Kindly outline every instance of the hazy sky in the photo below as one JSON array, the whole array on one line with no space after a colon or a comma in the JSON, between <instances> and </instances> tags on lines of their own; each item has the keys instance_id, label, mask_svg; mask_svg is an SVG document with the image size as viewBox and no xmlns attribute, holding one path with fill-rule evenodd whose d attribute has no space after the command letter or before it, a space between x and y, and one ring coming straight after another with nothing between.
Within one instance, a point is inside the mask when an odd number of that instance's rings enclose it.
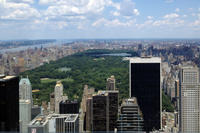
<instances>
[{"instance_id":1,"label":"hazy sky","mask_svg":"<svg viewBox=\"0 0 200 133\"><path fill-rule=\"evenodd\" d=\"M0 40L15 39L34 39L53 38L58 39L91 38L200 38L200 0L0 0Z\"/></svg>"}]
</instances>

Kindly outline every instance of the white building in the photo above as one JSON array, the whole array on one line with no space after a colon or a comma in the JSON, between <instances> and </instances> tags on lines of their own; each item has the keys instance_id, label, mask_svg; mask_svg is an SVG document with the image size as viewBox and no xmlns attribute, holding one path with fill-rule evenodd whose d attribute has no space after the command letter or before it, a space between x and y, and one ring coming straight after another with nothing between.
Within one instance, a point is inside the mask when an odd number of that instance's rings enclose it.
<instances>
[{"instance_id":1,"label":"white building","mask_svg":"<svg viewBox=\"0 0 200 133\"><path fill-rule=\"evenodd\" d=\"M30 100L20 100L19 102L20 108L19 106L20 112L20 116L19 114L20 118L20 133L27 133L28 131L28 124L31 120L31 104Z\"/></svg>"},{"instance_id":2,"label":"white building","mask_svg":"<svg viewBox=\"0 0 200 133\"><path fill-rule=\"evenodd\" d=\"M20 132L22 133L26 133L28 132L28 128L27 124L31 121L31 108L33 104L32 97L32 89L30 81L27 76L27 78L21 78L21 79L19 83L19 108L20 124Z\"/></svg>"},{"instance_id":3,"label":"white building","mask_svg":"<svg viewBox=\"0 0 200 133\"><path fill-rule=\"evenodd\" d=\"M199 69L196 67L184 67L181 69L180 76L180 99L179 105L180 105L179 115L180 117L179 127L181 132L200 132L200 92L199 73Z\"/></svg>"},{"instance_id":4,"label":"white building","mask_svg":"<svg viewBox=\"0 0 200 133\"><path fill-rule=\"evenodd\" d=\"M29 78L28 80L28 76L27 78L21 78L21 79L19 83L19 99L30 100L31 104L32 105L33 105L32 96L32 88Z\"/></svg>"}]
</instances>

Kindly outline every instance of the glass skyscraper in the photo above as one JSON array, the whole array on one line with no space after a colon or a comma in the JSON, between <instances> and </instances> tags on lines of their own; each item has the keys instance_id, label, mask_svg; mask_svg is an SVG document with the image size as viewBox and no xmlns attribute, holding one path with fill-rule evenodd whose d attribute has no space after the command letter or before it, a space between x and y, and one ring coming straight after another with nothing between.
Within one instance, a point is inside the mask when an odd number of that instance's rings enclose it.
<instances>
[{"instance_id":1,"label":"glass skyscraper","mask_svg":"<svg viewBox=\"0 0 200 133\"><path fill-rule=\"evenodd\" d=\"M161 121L162 101L162 92L160 83L161 77L161 59L157 57L147 57L143 58L131 58L130 61L129 72L130 70L130 97L136 97L141 110L144 121L144 130L147 131L157 130L161 129Z\"/></svg>"}]
</instances>

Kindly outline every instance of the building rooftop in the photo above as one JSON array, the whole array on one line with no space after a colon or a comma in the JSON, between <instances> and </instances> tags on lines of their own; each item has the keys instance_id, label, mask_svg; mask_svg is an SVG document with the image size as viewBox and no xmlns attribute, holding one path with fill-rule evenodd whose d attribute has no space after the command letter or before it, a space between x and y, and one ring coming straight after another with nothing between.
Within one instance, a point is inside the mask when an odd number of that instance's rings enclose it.
<instances>
[{"instance_id":1,"label":"building rooftop","mask_svg":"<svg viewBox=\"0 0 200 133\"><path fill-rule=\"evenodd\" d=\"M46 116L40 115L38 116L29 123L29 126L43 126L47 124L48 122L48 120Z\"/></svg>"},{"instance_id":2,"label":"building rooftop","mask_svg":"<svg viewBox=\"0 0 200 133\"><path fill-rule=\"evenodd\" d=\"M129 59L130 61L130 63L161 63L161 58L159 57L134 57Z\"/></svg>"},{"instance_id":3,"label":"building rooftop","mask_svg":"<svg viewBox=\"0 0 200 133\"><path fill-rule=\"evenodd\" d=\"M9 80L16 77L17 76L8 76L0 75L0 81L4 81Z\"/></svg>"},{"instance_id":4,"label":"building rooftop","mask_svg":"<svg viewBox=\"0 0 200 133\"><path fill-rule=\"evenodd\" d=\"M47 116L48 120L49 120L57 118L66 118L65 121L66 122L75 122L78 118L79 115L77 114L50 114L49 116L48 114L48 118Z\"/></svg>"},{"instance_id":5,"label":"building rooftop","mask_svg":"<svg viewBox=\"0 0 200 133\"><path fill-rule=\"evenodd\" d=\"M19 102L21 104L23 103L28 104L32 102L29 100L20 99Z\"/></svg>"},{"instance_id":6,"label":"building rooftop","mask_svg":"<svg viewBox=\"0 0 200 133\"><path fill-rule=\"evenodd\" d=\"M98 91L98 93L92 95L95 96L107 96L109 92L110 93L119 93L119 91L117 90L102 90Z\"/></svg>"},{"instance_id":7,"label":"building rooftop","mask_svg":"<svg viewBox=\"0 0 200 133\"><path fill-rule=\"evenodd\" d=\"M132 98L126 99L122 102L122 106L127 106L138 105L137 100L137 98L133 97Z\"/></svg>"},{"instance_id":8,"label":"building rooftop","mask_svg":"<svg viewBox=\"0 0 200 133\"><path fill-rule=\"evenodd\" d=\"M26 85L31 85L30 80L27 78L21 78L19 84L19 85L28 84Z\"/></svg>"},{"instance_id":9,"label":"building rooftop","mask_svg":"<svg viewBox=\"0 0 200 133\"><path fill-rule=\"evenodd\" d=\"M199 67L188 65L180 67L183 69L196 69L196 70L200 68L197 68Z\"/></svg>"},{"instance_id":10,"label":"building rooftop","mask_svg":"<svg viewBox=\"0 0 200 133\"><path fill-rule=\"evenodd\" d=\"M78 116L78 114L71 114L70 116L69 114L65 121L66 122L75 122L77 120Z\"/></svg>"},{"instance_id":11,"label":"building rooftop","mask_svg":"<svg viewBox=\"0 0 200 133\"><path fill-rule=\"evenodd\" d=\"M79 102L75 99L76 100L69 100L61 101L61 104L67 104L65 103L72 104L77 103Z\"/></svg>"},{"instance_id":12,"label":"building rooftop","mask_svg":"<svg viewBox=\"0 0 200 133\"><path fill-rule=\"evenodd\" d=\"M62 85L61 81L57 81L56 86L61 87Z\"/></svg>"}]
</instances>

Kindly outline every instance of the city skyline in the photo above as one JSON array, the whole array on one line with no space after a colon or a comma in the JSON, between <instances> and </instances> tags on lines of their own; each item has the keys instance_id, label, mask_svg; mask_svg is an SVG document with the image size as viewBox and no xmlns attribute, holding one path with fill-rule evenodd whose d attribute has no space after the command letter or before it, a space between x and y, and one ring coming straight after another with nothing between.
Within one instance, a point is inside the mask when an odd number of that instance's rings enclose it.
<instances>
[{"instance_id":1,"label":"city skyline","mask_svg":"<svg viewBox=\"0 0 200 133\"><path fill-rule=\"evenodd\" d=\"M185 1L179 0L159 0L152 2L153 1L135 0L95 0L95 2L91 0L75 0L77 1L64 0L0 0L0 37L1 40L18 39L27 39L50 38L60 39L95 38L199 38L200 32L200 9L198 0Z\"/></svg>"}]
</instances>

